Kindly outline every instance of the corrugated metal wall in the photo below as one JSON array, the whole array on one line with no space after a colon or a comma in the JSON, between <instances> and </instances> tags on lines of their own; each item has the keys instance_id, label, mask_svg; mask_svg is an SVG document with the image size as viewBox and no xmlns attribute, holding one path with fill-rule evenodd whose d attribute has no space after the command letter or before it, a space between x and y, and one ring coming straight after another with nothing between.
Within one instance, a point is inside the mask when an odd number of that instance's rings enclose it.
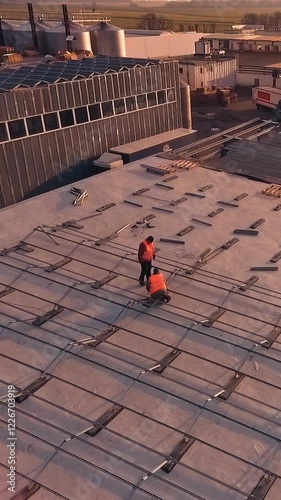
<instances>
[{"instance_id":1,"label":"corrugated metal wall","mask_svg":"<svg viewBox=\"0 0 281 500\"><path fill-rule=\"evenodd\" d=\"M67 82L43 87L0 94L0 121L11 120L99 102L169 88L175 88L175 101L103 119L22 138L0 143L0 176L1 188L0 203L2 207L21 200L39 186L75 164L98 156L113 147L178 128L182 126L180 107L178 65L175 61L144 68L137 68L127 71L98 76L89 79Z\"/></svg>"}]
</instances>

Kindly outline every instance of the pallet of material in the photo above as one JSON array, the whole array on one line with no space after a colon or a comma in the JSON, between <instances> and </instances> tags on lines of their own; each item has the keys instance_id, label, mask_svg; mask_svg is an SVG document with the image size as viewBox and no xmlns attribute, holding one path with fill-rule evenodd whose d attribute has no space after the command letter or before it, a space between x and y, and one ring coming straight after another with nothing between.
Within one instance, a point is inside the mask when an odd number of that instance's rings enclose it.
<instances>
[{"instance_id":1,"label":"pallet of material","mask_svg":"<svg viewBox=\"0 0 281 500\"><path fill-rule=\"evenodd\" d=\"M161 175L166 175L176 171L176 169L172 167L162 165L158 166L152 166L143 164L139 165L143 168L147 168L146 169L147 172L156 174Z\"/></svg>"},{"instance_id":2,"label":"pallet of material","mask_svg":"<svg viewBox=\"0 0 281 500\"><path fill-rule=\"evenodd\" d=\"M277 197L281 197L281 187L280 185L272 184L270 186L265 189L262 190L262 194L265 194L271 196Z\"/></svg>"},{"instance_id":3,"label":"pallet of material","mask_svg":"<svg viewBox=\"0 0 281 500\"><path fill-rule=\"evenodd\" d=\"M177 160L173 165L174 168L190 170L195 167L197 166L197 162L195 162L188 160L184 160L184 159L182 160Z\"/></svg>"}]
</instances>

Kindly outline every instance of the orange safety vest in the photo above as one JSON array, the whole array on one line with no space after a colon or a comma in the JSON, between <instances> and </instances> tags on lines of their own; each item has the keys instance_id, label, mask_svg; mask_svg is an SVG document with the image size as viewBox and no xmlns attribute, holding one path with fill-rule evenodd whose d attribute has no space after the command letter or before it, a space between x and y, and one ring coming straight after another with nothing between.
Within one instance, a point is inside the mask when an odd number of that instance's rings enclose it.
<instances>
[{"instance_id":1,"label":"orange safety vest","mask_svg":"<svg viewBox=\"0 0 281 500\"><path fill-rule=\"evenodd\" d=\"M160 291L166 291L167 289L166 285L166 281L165 277L161 274L156 274L149 277L149 293L152 295L157 292Z\"/></svg>"},{"instance_id":2,"label":"orange safety vest","mask_svg":"<svg viewBox=\"0 0 281 500\"><path fill-rule=\"evenodd\" d=\"M143 261L152 261L154 256L155 250L154 243L148 243L145 239L143 242L146 248L146 249L142 256Z\"/></svg>"}]
</instances>

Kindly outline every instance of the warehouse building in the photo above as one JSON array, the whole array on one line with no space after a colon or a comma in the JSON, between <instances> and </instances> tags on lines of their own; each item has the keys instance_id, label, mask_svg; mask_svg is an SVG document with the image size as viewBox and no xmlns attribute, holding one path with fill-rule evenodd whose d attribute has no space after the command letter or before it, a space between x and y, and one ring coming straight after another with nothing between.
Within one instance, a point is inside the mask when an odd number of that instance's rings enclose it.
<instances>
[{"instance_id":1,"label":"warehouse building","mask_svg":"<svg viewBox=\"0 0 281 500\"><path fill-rule=\"evenodd\" d=\"M275 63L264 66L245 66L241 65L237 71L236 79L237 81L237 85L244 86L253 86L251 87L260 86L267 86L271 87L273 84L273 76L276 74L281 74L281 63ZM281 88L281 81L277 76L276 84L276 88Z\"/></svg>"},{"instance_id":2,"label":"warehouse building","mask_svg":"<svg viewBox=\"0 0 281 500\"><path fill-rule=\"evenodd\" d=\"M267 53L272 52L281 52L281 36L278 36L270 34L265 34L261 32L253 32L252 34L226 33L218 33L203 35L203 39L210 41L212 49L223 49L229 51L247 51L254 52L258 51Z\"/></svg>"},{"instance_id":3,"label":"warehouse building","mask_svg":"<svg viewBox=\"0 0 281 500\"><path fill-rule=\"evenodd\" d=\"M79 175L90 175L92 160L114 147L181 128L183 121L180 91L178 62L174 61L167 62L151 61L141 59L119 58L99 56L93 59L84 59L79 61L55 62L50 65L40 64L35 67L23 66L19 70L5 68L0 74L0 178L1 190L0 207L6 206L21 200L32 193L47 182L51 182L48 187L54 187L64 182L62 178L63 172L71 167L73 175L76 171L74 167L79 166ZM180 138L188 142L193 141L195 132L186 129ZM185 111L190 110L190 104L186 102ZM73 180L69 176L68 183Z\"/></svg>"},{"instance_id":4,"label":"warehouse building","mask_svg":"<svg viewBox=\"0 0 281 500\"><path fill-rule=\"evenodd\" d=\"M201 87L208 88L212 88L213 86L220 87L231 87L236 85L236 78L237 62L234 57L229 57L209 58L195 56L195 57L183 58L179 60L179 71L182 77L186 80L189 85L191 90L194 90Z\"/></svg>"},{"instance_id":5,"label":"warehouse building","mask_svg":"<svg viewBox=\"0 0 281 500\"><path fill-rule=\"evenodd\" d=\"M174 32L161 31L129 30L125 30L125 43L127 56L131 57L154 58L172 58L179 57L191 54L194 54L195 44L203 35L203 33L189 32L174 33Z\"/></svg>"}]
</instances>

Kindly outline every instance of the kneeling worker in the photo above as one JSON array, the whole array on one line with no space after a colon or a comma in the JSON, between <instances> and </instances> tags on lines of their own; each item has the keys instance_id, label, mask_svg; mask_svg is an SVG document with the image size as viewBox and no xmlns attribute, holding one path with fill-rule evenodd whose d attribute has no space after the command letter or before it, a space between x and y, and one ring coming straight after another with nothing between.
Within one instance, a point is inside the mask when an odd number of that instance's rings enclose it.
<instances>
[{"instance_id":1,"label":"kneeling worker","mask_svg":"<svg viewBox=\"0 0 281 500\"><path fill-rule=\"evenodd\" d=\"M167 287L166 280L163 274L161 274L158 268L154 268L154 274L151 276L149 278L146 286L147 290L150 294L152 299L161 301L162 302L169 302L171 299L170 295L167 292Z\"/></svg>"}]
</instances>

